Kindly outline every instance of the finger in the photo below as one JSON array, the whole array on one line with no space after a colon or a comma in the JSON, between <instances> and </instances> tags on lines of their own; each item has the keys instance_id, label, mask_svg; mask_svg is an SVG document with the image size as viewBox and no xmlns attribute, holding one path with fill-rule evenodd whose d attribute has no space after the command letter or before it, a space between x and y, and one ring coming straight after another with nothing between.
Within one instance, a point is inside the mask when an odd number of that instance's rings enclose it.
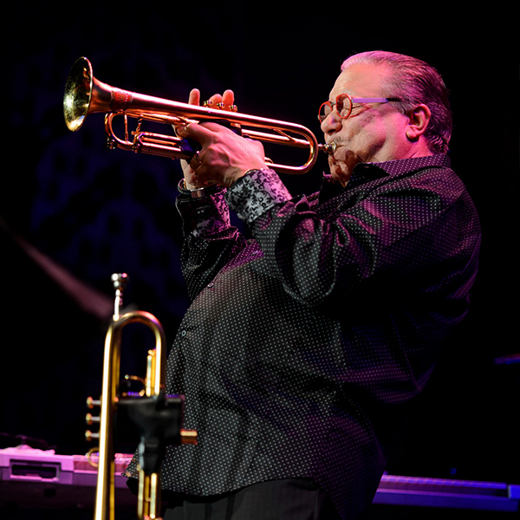
<instances>
[{"instance_id":1,"label":"finger","mask_svg":"<svg viewBox=\"0 0 520 520\"><path fill-rule=\"evenodd\" d=\"M192 171L192 176L196 175L196 171L198 167L202 164L202 160L200 157L200 153L201 152L197 151L190 160L189 165Z\"/></svg>"},{"instance_id":2,"label":"finger","mask_svg":"<svg viewBox=\"0 0 520 520\"><path fill-rule=\"evenodd\" d=\"M183 138L188 139L192 139L202 145L209 139L214 132L219 130L220 125L213 123L208 123L204 125L196 123L192 123L190 124L177 126L176 130L178 135Z\"/></svg>"},{"instance_id":3,"label":"finger","mask_svg":"<svg viewBox=\"0 0 520 520\"><path fill-rule=\"evenodd\" d=\"M200 105L200 91L195 88L190 91L188 101L189 104L198 105ZM182 120L182 117L179 122L180 123L176 123L172 124L172 127L177 136L181 136L180 135L179 129L185 124Z\"/></svg>"},{"instance_id":4,"label":"finger","mask_svg":"<svg viewBox=\"0 0 520 520\"><path fill-rule=\"evenodd\" d=\"M189 104L200 105L200 92L199 90L195 88L190 91L189 98Z\"/></svg>"},{"instance_id":5,"label":"finger","mask_svg":"<svg viewBox=\"0 0 520 520\"><path fill-rule=\"evenodd\" d=\"M222 102L224 106L227 111L233 104L234 106L234 93L232 90L228 89L223 94L222 98Z\"/></svg>"},{"instance_id":6,"label":"finger","mask_svg":"<svg viewBox=\"0 0 520 520\"><path fill-rule=\"evenodd\" d=\"M211 107L215 107L217 104L222 103L222 95L218 94L215 94L209 98L206 102L207 105Z\"/></svg>"}]
</instances>

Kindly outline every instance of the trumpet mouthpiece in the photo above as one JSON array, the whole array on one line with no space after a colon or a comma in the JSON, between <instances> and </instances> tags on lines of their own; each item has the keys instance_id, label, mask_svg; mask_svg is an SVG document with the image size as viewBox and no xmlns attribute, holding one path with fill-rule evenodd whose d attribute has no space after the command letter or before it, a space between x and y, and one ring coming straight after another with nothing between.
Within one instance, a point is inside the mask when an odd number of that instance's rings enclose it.
<instances>
[{"instance_id":1,"label":"trumpet mouthpiece","mask_svg":"<svg viewBox=\"0 0 520 520\"><path fill-rule=\"evenodd\" d=\"M319 150L329 155L331 155L335 152L337 145L335 142L331 142L327 144L320 144L319 146Z\"/></svg>"}]
</instances>

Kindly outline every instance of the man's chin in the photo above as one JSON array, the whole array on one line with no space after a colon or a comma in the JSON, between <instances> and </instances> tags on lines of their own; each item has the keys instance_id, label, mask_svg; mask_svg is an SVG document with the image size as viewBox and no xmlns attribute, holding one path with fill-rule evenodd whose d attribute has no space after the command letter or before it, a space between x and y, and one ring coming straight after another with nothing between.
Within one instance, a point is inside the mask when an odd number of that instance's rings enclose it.
<instances>
[{"instance_id":1,"label":"man's chin","mask_svg":"<svg viewBox=\"0 0 520 520\"><path fill-rule=\"evenodd\" d=\"M335 162L332 158L329 161L329 169L331 176L333 180L342 184L342 185L346 185L352 173L351 169L344 163Z\"/></svg>"}]
</instances>

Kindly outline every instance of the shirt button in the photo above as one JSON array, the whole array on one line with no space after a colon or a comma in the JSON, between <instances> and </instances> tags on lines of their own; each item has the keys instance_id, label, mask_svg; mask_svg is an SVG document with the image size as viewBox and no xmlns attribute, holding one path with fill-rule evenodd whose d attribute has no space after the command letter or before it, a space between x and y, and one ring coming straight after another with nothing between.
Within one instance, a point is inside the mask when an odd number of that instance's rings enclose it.
<instances>
[{"instance_id":1,"label":"shirt button","mask_svg":"<svg viewBox=\"0 0 520 520\"><path fill-rule=\"evenodd\" d=\"M182 330L181 332L181 336L184 337L187 335L187 331L186 330Z\"/></svg>"},{"instance_id":2,"label":"shirt button","mask_svg":"<svg viewBox=\"0 0 520 520\"><path fill-rule=\"evenodd\" d=\"M214 282L210 282L207 286L209 288L210 288L214 286Z\"/></svg>"}]
</instances>

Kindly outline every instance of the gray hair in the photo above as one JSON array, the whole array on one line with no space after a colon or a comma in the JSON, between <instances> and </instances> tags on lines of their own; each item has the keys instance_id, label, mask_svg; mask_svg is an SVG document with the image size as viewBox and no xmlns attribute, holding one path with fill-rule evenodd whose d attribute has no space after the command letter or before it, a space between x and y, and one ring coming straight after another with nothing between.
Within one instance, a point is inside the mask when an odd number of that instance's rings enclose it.
<instances>
[{"instance_id":1,"label":"gray hair","mask_svg":"<svg viewBox=\"0 0 520 520\"><path fill-rule=\"evenodd\" d=\"M431 118L424 136L432 153L447 153L451 137L453 124L448 92L443 80L436 69L420 59L396 53L384 51L371 51L352 55L344 61L341 67L342 71L352 65L359 63L382 64L388 66L391 71L383 85L383 94L387 97L398 97L401 101L397 102L400 111L404 114L408 113L421 103L428 106L431 112Z\"/></svg>"}]
</instances>

